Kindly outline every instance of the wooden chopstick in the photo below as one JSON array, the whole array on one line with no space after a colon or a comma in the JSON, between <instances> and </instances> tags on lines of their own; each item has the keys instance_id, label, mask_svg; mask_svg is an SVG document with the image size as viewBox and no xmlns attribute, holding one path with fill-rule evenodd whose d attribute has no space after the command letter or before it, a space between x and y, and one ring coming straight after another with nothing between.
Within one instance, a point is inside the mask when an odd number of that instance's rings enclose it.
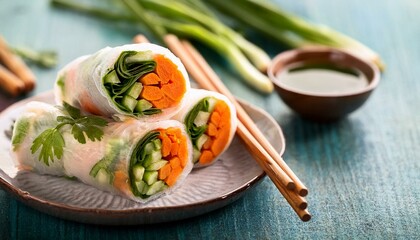
<instances>
[{"instance_id":1,"label":"wooden chopstick","mask_svg":"<svg viewBox=\"0 0 420 240\"><path fill-rule=\"evenodd\" d=\"M23 82L25 87L25 91L31 91L35 86L35 76L32 72L26 65L21 58L20 58L10 50L8 45L4 39L0 36L0 60L4 66L5 66Z\"/></svg>"},{"instance_id":2,"label":"wooden chopstick","mask_svg":"<svg viewBox=\"0 0 420 240\"><path fill-rule=\"evenodd\" d=\"M310 213L307 210L307 204L306 199L298 195L294 192L288 191L286 188L287 184L291 182L291 180L276 163L267 152L254 137L243 124L241 120L239 120L237 131L237 134L243 139L245 144L248 149L279 190L282 195L283 195L302 221L309 221L311 217ZM203 88L210 90L217 91L216 87L210 83L211 81L198 64L190 54L189 52L175 36L169 35L164 39L169 48L181 59L191 75L196 79L204 80L200 82ZM141 35L137 35L133 40L134 43L148 42L147 38ZM290 180L283 180L288 179Z\"/></svg>"},{"instance_id":3,"label":"wooden chopstick","mask_svg":"<svg viewBox=\"0 0 420 240\"><path fill-rule=\"evenodd\" d=\"M297 191L299 195L303 197L307 195L308 191L301 181L284 161L280 155L268 141L246 112L242 107L235 99L235 98L225 86L217 75L197 50L187 41L182 41L182 43L191 55L193 59L200 63L199 66L209 78L211 82L218 92L222 93L230 99L234 104L236 108L238 114L238 119L243 122L246 127L252 134L261 144L266 150L270 155L289 177L293 180L294 184L291 188L287 188L292 190L295 185ZM200 81L200 85L202 81L199 79L195 81Z\"/></svg>"},{"instance_id":4,"label":"wooden chopstick","mask_svg":"<svg viewBox=\"0 0 420 240\"><path fill-rule=\"evenodd\" d=\"M292 207L298 215L303 221L307 221L312 217L307 210L307 203L304 198L293 191L288 191L284 182L288 182L291 180L284 180L286 179L290 179L271 157L252 134L244 125L242 120L239 119L237 133L244 141L247 147L260 165ZM164 39L169 48L179 57L180 57L187 69L197 82L205 89L221 92L211 83L214 83L212 79L202 70L201 63L191 53L187 47L180 42L176 36L172 35L168 35ZM232 102L237 102L234 98ZM230 97L234 95L229 93Z\"/></svg>"},{"instance_id":5,"label":"wooden chopstick","mask_svg":"<svg viewBox=\"0 0 420 240\"><path fill-rule=\"evenodd\" d=\"M0 66L0 80L1 88L2 88L10 95L14 97L18 96L20 94L24 91L25 87L24 83L19 79L12 73L7 69L1 65Z\"/></svg>"}]
</instances>

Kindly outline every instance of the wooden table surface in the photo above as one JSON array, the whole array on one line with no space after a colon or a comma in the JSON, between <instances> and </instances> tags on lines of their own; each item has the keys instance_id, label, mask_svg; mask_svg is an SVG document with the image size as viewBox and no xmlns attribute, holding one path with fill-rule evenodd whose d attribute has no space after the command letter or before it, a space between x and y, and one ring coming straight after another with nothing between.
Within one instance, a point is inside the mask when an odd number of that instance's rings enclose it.
<instances>
[{"instance_id":1,"label":"wooden table surface","mask_svg":"<svg viewBox=\"0 0 420 240\"><path fill-rule=\"evenodd\" d=\"M307 223L301 222L267 177L258 187L246 193L244 197L230 205L202 216L171 223L128 227L109 227L83 224L55 218L32 209L11 198L5 191L0 190L0 239L171 239L329 239L420 239L420 233L420 78L420 2L416 0L364 0L342 1L318 0L292 1L278 0L277 4L312 21L326 24L351 36L358 39L374 49L382 56L387 66L379 86L364 106L347 118L332 124L320 124L303 120L288 109L276 94L265 96L258 94L243 84L233 72L226 67L223 59L207 50L203 52L234 94L267 110L278 122L285 134L287 147L284 158L292 169L310 189L309 208L314 217ZM92 53L105 46L115 46L129 43L134 34L141 31L141 27L103 21L80 14L51 7L48 0L29 1L19 0L12 1L0 0L0 33L13 45L22 45L37 49L53 49L59 53L59 66L49 70L32 67L38 78L37 87L29 96L51 89L58 69L71 60L81 55ZM262 37L250 36L273 56L284 48ZM9 104L18 99L10 99L2 94L0 100L2 104Z\"/></svg>"}]
</instances>

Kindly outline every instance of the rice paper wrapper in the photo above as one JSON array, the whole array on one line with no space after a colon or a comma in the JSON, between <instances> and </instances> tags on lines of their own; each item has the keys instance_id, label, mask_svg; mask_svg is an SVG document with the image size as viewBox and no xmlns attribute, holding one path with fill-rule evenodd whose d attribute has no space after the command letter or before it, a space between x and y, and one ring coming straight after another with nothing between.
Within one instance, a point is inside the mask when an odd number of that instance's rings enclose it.
<instances>
[{"instance_id":1,"label":"rice paper wrapper","mask_svg":"<svg viewBox=\"0 0 420 240\"><path fill-rule=\"evenodd\" d=\"M84 144L79 143L72 135L70 129L63 129L62 134L65 141L65 146L62 158L49 162L49 166L38 160L39 151L32 155L30 148L34 139L45 129L53 127L58 124L55 120L57 116L62 115L62 112L53 106L43 103L31 102L26 106L27 110L16 122L17 123L27 119L31 119L27 133L25 138L18 146L13 148L12 154L20 169L31 170L39 173L60 176L75 177L86 184L93 186L99 189L123 196L137 202L144 203L160 197L171 192L180 186L192 169L192 148L191 143L187 140L188 156L186 165L174 185L147 198L142 198L134 195L130 183L130 159L138 142L148 133L157 129L176 128L180 129L185 138L189 139L183 125L177 121L171 120L167 120L150 123L145 123L132 119L122 122L110 122L107 126L103 128L104 134L101 141L88 141ZM113 180L104 182L91 175L91 171L97 163L112 154L116 158L110 162L110 167ZM14 130L14 137L16 133Z\"/></svg>"},{"instance_id":2,"label":"rice paper wrapper","mask_svg":"<svg viewBox=\"0 0 420 240\"><path fill-rule=\"evenodd\" d=\"M199 162L194 164L194 168L198 168L210 165L217 161L218 157L225 151L227 150L235 135L236 130L237 126L237 122L236 109L232 102L225 96L217 92L210 91L202 89L191 88L186 97L186 102L184 106L172 119L185 123L186 118L188 114L199 102L208 97L212 97L218 100L225 102L228 107L230 111L230 129L228 135L228 141L224 146L222 151L217 155L211 163L203 164Z\"/></svg>"},{"instance_id":3,"label":"rice paper wrapper","mask_svg":"<svg viewBox=\"0 0 420 240\"><path fill-rule=\"evenodd\" d=\"M63 101L82 110L90 113L107 117L112 117L116 115L129 116L134 115L123 111L115 105L103 84L103 78L114 66L121 53L125 51L139 51L137 52L151 51L153 55L159 54L164 56L175 64L182 75L185 83L187 93L191 85L185 68L179 59L168 49L155 44L147 43L141 43L139 44L129 44L113 48L109 47L104 48L93 54L80 57L72 61L59 71L54 89L55 96L57 104L62 104ZM180 102L170 108L162 109L162 112L157 114L137 116L138 119L145 121L153 121L165 119L169 119L178 112L184 102L184 97ZM125 119L120 116L119 119Z\"/></svg>"}]
</instances>

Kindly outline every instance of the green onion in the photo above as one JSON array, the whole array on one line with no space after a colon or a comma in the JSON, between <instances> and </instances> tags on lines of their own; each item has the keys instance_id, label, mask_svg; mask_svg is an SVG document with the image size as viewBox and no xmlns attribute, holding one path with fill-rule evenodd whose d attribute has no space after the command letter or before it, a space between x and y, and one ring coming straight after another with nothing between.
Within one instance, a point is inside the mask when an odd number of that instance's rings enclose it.
<instances>
[{"instance_id":1,"label":"green onion","mask_svg":"<svg viewBox=\"0 0 420 240\"><path fill-rule=\"evenodd\" d=\"M185 0L177 2L173 1L163 1L168 7L158 1L149 1L123 0L124 6L130 11L124 12L118 12L114 10L109 11L105 9L72 3L67 0L53 0L52 2L57 6L64 7L90 14L113 21L118 20L134 22L132 21L138 21L144 24L161 40L167 32L177 34L200 41L209 46L226 58L248 84L257 90L264 93L271 93L273 90L273 85L266 75L262 74L256 67L257 65L262 71L266 68L270 60L267 54L258 47L248 41L237 33L230 29L214 17L202 2L195 0ZM173 16L183 16L178 19ZM196 4L189 4L194 1Z\"/></svg>"},{"instance_id":2,"label":"green onion","mask_svg":"<svg viewBox=\"0 0 420 240\"><path fill-rule=\"evenodd\" d=\"M12 50L18 55L29 62L33 63L41 67L47 68L51 68L57 65L57 54L55 51L47 50L41 51L37 51L30 49L22 47L14 47Z\"/></svg>"},{"instance_id":3,"label":"green onion","mask_svg":"<svg viewBox=\"0 0 420 240\"><path fill-rule=\"evenodd\" d=\"M376 64L382 70L384 70L384 65L378 54L366 46L356 40L325 26L313 24L282 10L277 6L266 1L220 0L209 0L208 2L226 15L232 17L241 22L269 36L294 48L315 45L334 47L342 49L350 52Z\"/></svg>"}]
</instances>

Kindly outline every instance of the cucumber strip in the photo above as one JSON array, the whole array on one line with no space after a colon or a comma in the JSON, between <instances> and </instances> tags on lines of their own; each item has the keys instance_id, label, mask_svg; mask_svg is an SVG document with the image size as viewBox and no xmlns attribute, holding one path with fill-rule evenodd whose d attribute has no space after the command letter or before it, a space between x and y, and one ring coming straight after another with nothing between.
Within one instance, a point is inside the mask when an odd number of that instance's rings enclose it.
<instances>
[{"instance_id":1,"label":"cucumber strip","mask_svg":"<svg viewBox=\"0 0 420 240\"><path fill-rule=\"evenodd\" d=\"M149 187L146 193L145 194L150 196L151 195L152 195L162 190L162 187L166 184L162 181L157 181L155 182L151 185Z\"/></svg>"},{"instance_id":2,"label":"cucumber strip","mask_svg":"<svg viewBox=\"0 0 420 240\"><path fill-rule=\"evenodd\" d=\"M160 139L157 139L153 140L153 142L155 151L156 150L161 150L162 144L162 143Z\"/></svg>"},{"instance_id":3,"label":"cucumber strip","mask_svg":"<svg viewBox=\"0 0 420 240\"><path fill-rule=\"evenodd\" d=\"M143 88L143 85L140 83L139 82L135 82L128 91L128 95L134 98L135 99L137 99L139 96ZM137 103L136 104L137 106Z\"/></svg>"},{"instance_id":4,"label":"cucumber strip","mask_svg":"<svg viewBox=\"0 0 420 240\"><path fill-rule=\"evenodd\" d=\"M158 180L158 172L156 171L145 171L143 178L143 179L148 185L152 185L154 183Z\"/></svg>"},{"instance_id":5,"label":"cucumber strip","mask_svg":"<svg viewBox=\"0 0 420 240\"><path fill-rule=\"evenodd\" d=\"M209 112L199 111L193 123L198 127L200 127L204 125L207 125L207 123L210 117L210 113Z\"/></svg>"},{"instance_id":6,"label":"cucumber strip","mask_svg":"<svg viewBox=\"0 0 420 240\"><path fill-rule=\"evenodd\" d=\"M128 95L127 95L123 97L122 104L124 106L132 112L134 109L138 101L134 98Z\"/></svg>"},{"instance_id":7,"label":"cucumber strip","mask_svg":"<svg viewBox=\"0 0 420 240\"><path fill-rule=\"evenodd\" d=\"M206 134L202 134L198 139L196 142L196 145L197 149L201 151L201 149L204 144L209 138Z\"/></svg>"},{"instance_id":8,"label":"cucumber strip","mask_svg":"<svg viewBox=\"0 0 420 240\"><path fill-rule=\"evenodd\" d=\"M151 109L153 105L148 101L144 99L140 99L137 104L135 108L137 112L142 113L147 110Z\"/></svg>"},{"instance_id":9,"label":"cucumber strip","mask_svg":"<svg viewBox=\"0 0 420 240\"><path fill-rule=\"evenodd\" d=\"M136 181L141 181L143 179L144 171L145 173L145 168L139 164L136 164L133 168L132 170L134 177Z\"/></svg>"},{"instance_id":10,"label":"cucumber strip","mask_svg":"<svg viewBox=\"0 0 420 240\"><path fill-rule=\"evenodd\" d=\"M212 113L216 104L218 100L217 99L213 97L209 97L207 100L208 104L207 112L208 112Z\"/></svg>"},{"instance_id":11,"label":"cucumber strip","mask_svg":"<svg viewBox=\"0 0 420 240\"><path fill-rule=\"evenodd\" d=\"M104 78L104 82L106 83L113 84L119 84L120 82L120 81L115 71L113 70L109 72L108 72Z\"/></svg>"},{"instance_id":12,"label":"cucumber strip","mask_svg":"<svg viewBox=\"0 0 420 240\"><path fill-rule=\"evenodd\" d=\"M159 149L158 151L154 151L150 154L146 156L146 158L143 163L142 165L147 168L153 163L154 163L161 160L162 156L161 152Z\"/></svg>"},{"instance_id":13,"label":"cucumber strip","mask_svg":"<svg viewBox=\"0 0 420 240\"><path fill-rule=\"evenodd\" d=\"M151 171L156 171L163 167L164 166L169 162L165 160L161 160L156 162L155 162L149 165L146 169L146 170Z\"/></svg>"},{"instance_id":14,"label":"cucumber strip","mask_svg":"<svg viewBox=\"0 0 420 240\"><path fill-rule=\"evenodd\" d=\"M197 149L196 148L195 146L193 149L193 163L194 163L198 162L199 158L201 155L201 151Z\"/></svg>"},{"instance_id":15,"label":"cucumber strip","mask_svg":"<svg viewBox=\"0 0 420 240\"><path fill-rule=\"evenodd\" d=\"M144 149L145 154L151 154L153 153L155 149L153 141L148 143L147 143Z\"/></svg>"},{"instance_id":16,"label":"cucumber strip","mask_svg":"<svg viewBox=\"0 0 420 240\"><path fill-rule=\"evenodd\" d=\"M136 185L137 191L142 194L145 194L148 190L149 187L146 182L145 182L141 180L139 181L134 182L136 183Z\"/></svg>"}]
</instances>

